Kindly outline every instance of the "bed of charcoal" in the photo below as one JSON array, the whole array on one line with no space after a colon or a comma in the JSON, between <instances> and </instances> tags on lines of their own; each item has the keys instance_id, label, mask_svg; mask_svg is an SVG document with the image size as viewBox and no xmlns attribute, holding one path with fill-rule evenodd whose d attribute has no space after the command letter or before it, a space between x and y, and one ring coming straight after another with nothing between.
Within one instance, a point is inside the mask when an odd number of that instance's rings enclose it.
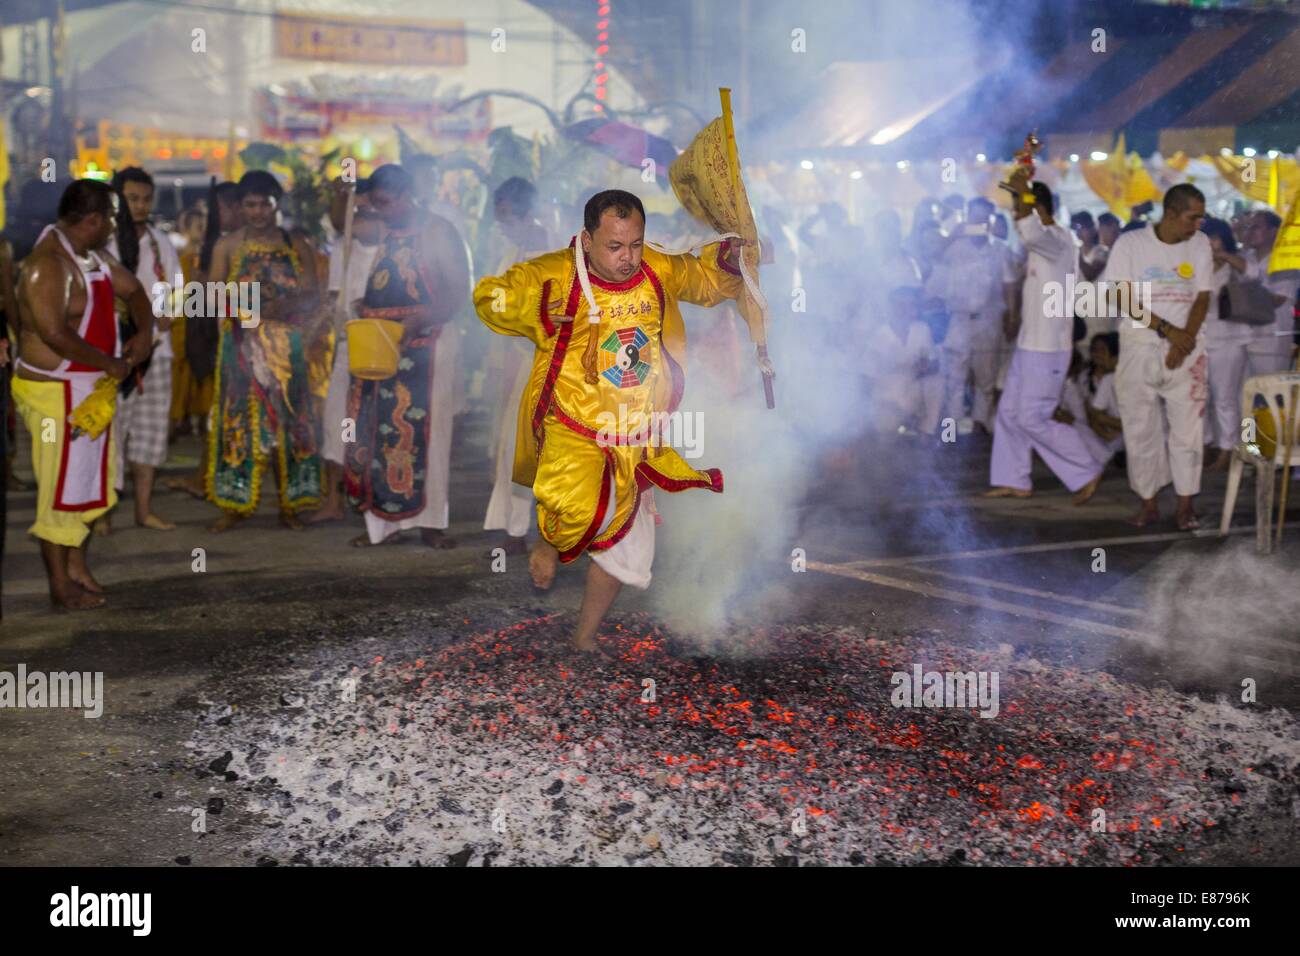
<instances>
[{"instance_id":1,"label":"bed of charcoal","mask_svg":"<svg viewBox=\"0 0 1300 956\"><path fill-rule=\"evenodd\" d=\"M190 743L195 770L226 824L244 829L250 858L267 865L602 865L1163 864L1183 862L1265 819L1295 825L1300 736L1289 713L1125 684L1105 674L1043 664L1002 650L978 651L945 643L938 634L879 636L860 630L783 627L738 629L705 649L643 615L623 615L602 632L603 658L579 656L566 647L570 618L545 614L485 630L469 621L312 647L272 670L226 674L221 683L243 687L238 704L212 693ZM897 708L891 702L891 675L919 663L928 671L996 671L1000 677L1000 713L987 720L971 709Z\"/></svg>"}]
</instances>

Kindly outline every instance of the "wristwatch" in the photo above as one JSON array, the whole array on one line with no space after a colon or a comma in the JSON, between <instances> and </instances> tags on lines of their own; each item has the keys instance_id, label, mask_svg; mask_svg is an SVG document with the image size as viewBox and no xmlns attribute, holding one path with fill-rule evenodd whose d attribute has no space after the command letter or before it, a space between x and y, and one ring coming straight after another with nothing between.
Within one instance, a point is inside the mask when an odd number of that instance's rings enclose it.
<instances>
[{"instance_id":1,"label":"wristwatch","mask_svg":"<svg viewBox=\"0 0 1300 956\"><path fill-rule=\"evenodd\" d=\"M1167 338L1164 329L1165 321L1159 318L1153 328L1157 335L1161 338Z\"/></svg>"}]
</instances>

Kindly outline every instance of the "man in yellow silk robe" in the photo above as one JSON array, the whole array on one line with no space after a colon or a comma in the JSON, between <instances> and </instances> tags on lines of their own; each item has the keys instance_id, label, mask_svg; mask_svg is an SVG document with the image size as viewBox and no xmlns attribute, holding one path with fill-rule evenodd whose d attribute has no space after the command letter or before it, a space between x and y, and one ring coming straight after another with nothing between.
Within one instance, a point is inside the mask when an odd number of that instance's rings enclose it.
<instances>
[{"instance_id":1,"label":"man in yellow silk robe","mask_svg":"<svg viewBox=\"0 0 1300 956\"><path fill-rule=\"evenodd\" d=\"M611 189L593 196L585 206L583 231L569 247L514 265L502 276L482 278L474 290L475 309L484 323L498 333L528 337L536 346L532 369L518 414L513 481L534 490L541 538L530 551L530 572L537 587L550 587L559 563L569 563L587 551L593 556L573 643L582 651L594 651L596 629L623 584L648 588L654 545L653 488L674 492L695 488L723 491L722 474L716 469L697 471L661 441L666 416L676 411L685 386L685 334L677 300L708 306L740 295L739 249L726 242L705 248L701 256L669 255L643 248L645 220L643 204L631 193ZM594 322L581 273L586 272L600 321Z\"/></svg>"}]
</instances>

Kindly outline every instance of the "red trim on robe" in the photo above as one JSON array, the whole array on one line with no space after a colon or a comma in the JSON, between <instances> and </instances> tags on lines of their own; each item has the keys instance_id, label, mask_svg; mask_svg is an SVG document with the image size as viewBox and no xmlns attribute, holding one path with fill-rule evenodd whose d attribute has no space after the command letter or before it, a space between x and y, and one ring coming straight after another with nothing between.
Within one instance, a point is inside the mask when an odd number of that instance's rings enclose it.
<instances>
[{"instance_id":1,"label":"red trim on robe","mask_svg":"<svg viewBox=\"0 0 1300 956\"><path fill-rule=\"evenodd\" d=\"M79 512L106 507L108 502L108 466L109 450L106 444L100 458L101 497L96 501L70 505L64 503L64 495L70 446L73 440L70 435L70 429L67 423L67 417L73 409L70 381L63 380L64 408L64 439L61 450L61 457L56 486L53 510L69 512ZM102 436L107 443L113 441L111 421Z\"/></svg>"},{"instance_id":2,"label":"red trim on robe","mask_svg":"<svg viewBox=\"0 0 1300 956\"><path fill-rule=\"evenodd\" d=\"M612 457L609 452L604 452L605 462L602 470L601 487L596 513L589 527L577 544L572 548L559 554L560 563L568 563L579 557L597 535L603 522L606 510L610 503L610 487L612 483L613 466Z\"/></svg>"},{"instance_id":3,"label":"red trim on robe","mask_svg":"<svg viewBox=\"0 0 1300 956\"><path fill-rule=\"evenodd\" d=\"M550 319L548 311L549 290L552 280L547 279L542 285L541 300L539 304L539 321L543 329L548 337L554 336L557 331L555 325Z\"/></svg>"},{"instance_id":4,"label":"red trim on robe","mask_svg":"<svg viewBox=\"0 0 1300 956\"><path fill-rule=\"evenodd\" d=\"M636 446L647 444L651 436L651 429L648 425L643 434L635 435L615 435L610 439L601 439L597 431L570 416L558 405L552 405L550 412L562 424L571 430L585 438L595 441L599 444L615 446Z\"/></svg>"},{"instance_id":5,"label":"red trim on robe","mask_svg":"<svg viewBox=\"0 0 1300 956\"><path fill-rule=\"evenodd\" d=\"M532 428L535 435L540 434L545 416L550 407L555 384L563 364L574 323L571 321L563 324L559 331L547 375L539 394L532 418ZM579 298L580 286L575 274L572 284L565 314L571 318L576 314ZM538 450L540 457L540 440Z\"/></svg>"},{"instance_id":6,"label":"red trim on robe","mask_svg":"<svg viewBox=\"0 0 1300 956\"><path fill-rule=\"evenodd\" d=\"M588 551L601 551L612 547L624 538L631 529L639 514L639 510L642 493L639 481L635 487L635 496L632 508L627 519L617 531L607 539L603 541L593 541L588 547Z\"/></svg>"},{"instance_id":7,"label":"red trim on robe","mask_svg":"<svg viewBox=\"0 0 1300 956\"><path fill-rule=\"evenodd\" d=\"M705 488L718 493L723 493L723 476L720 469L712 468L702 471L709 476L708 481L701 479L675 479L664 475L646 461L636 464L636 473L639 480L643 478L652 484L667 492L673 493L695 488Z\"/></svg>"}]
</instances>

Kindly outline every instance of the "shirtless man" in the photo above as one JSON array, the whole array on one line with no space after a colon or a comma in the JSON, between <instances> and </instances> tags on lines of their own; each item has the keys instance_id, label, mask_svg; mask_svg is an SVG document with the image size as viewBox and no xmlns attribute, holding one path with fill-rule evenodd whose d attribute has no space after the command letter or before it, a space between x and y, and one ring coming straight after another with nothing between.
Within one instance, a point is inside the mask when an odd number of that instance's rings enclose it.
<instances>
[{"instance_id":1,"label":"shirtless man","mask_svg":"<svg viewBox=\"0 0 1300 956\"><path fill-rule=\"evenodd\" d=\"M153 334L153 315L149 297L135 276L102 250L114 233L118 199L108 185L91 179L70 183L60 200L57 223L47 228L25 262L18 288L18 358L13 388L16 404L32 437L32 456L38 489L35 524L28 530L40 540L54 607L80 610L102 606L104 590L91 574L85 559L90 524L117 502L111 479L111 436L107 430L94 440L85 435L70 437L67 417L105 372L119 381L148 356ZM121 345L113 303L114 295L126 300L139 332Z\"/></svg>"}]
</instances>

